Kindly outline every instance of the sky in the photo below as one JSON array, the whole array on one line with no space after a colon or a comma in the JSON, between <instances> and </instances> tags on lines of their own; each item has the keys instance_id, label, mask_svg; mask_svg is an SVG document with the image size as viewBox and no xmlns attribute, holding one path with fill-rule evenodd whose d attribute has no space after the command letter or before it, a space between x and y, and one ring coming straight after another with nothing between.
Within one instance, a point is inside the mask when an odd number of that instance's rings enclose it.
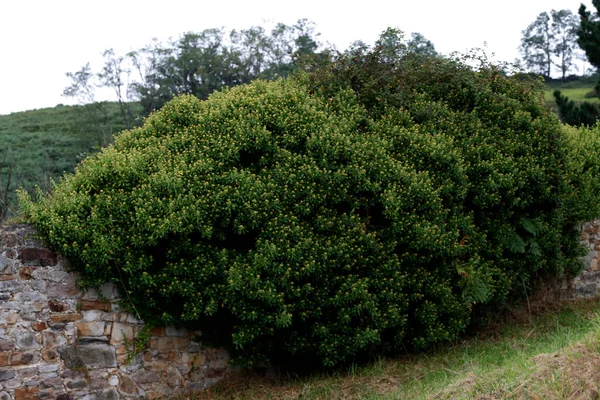
<instances>
[{"instance_id":1,"label":"sky","mask_svg":"<svg viewBox=\"0 0 600 400\"><path fill-rule=\"evenodd\" d=\"M582 0L506 0L502 2L486 0L390 0L348 1L308 0L288 2L268 0L191 1L173 0L165 1L113 0L93 1L71 0L0 0L0 114L54 106L58 104L73 104L77 101L62 96L62 91L70 84L65 72L75 72L88 62L98 71L102 65L101 52L112 47L117 53L125 53L148 44L154 38L164 41L177 38L184 32L198 32L209 28L242 29L257 25L266 26L278 22L293 24L299 19L306 18L314 22L321 41L332 43L341 51L357 39L372 44L386 27L397 27L407 33L419 32L432 41L439 52L446 54L456 51L461 52L486 45L488 54L495 53L495 61L513 61L519 56L518 49L522 31L543 11L569 9L576 13ZM590 5L592 1L584 0L584 4Z\"/></svg>"}]
</instances>

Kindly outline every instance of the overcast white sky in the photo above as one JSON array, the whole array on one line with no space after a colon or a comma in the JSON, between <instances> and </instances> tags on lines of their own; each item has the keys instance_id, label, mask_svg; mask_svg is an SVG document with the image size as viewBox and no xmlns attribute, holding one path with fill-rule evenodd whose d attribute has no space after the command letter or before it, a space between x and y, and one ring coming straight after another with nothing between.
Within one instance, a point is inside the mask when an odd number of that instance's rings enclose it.
<instances>
[{"instance_id":1,"label":"overcast white sky","mask_svg":"<svg viewBox=\"0 0 600 400\"><path fill-rule=\"evenodd\" d=\"M99 70L101 63L101 52L109 47L123 53L148 44L154 37L164 41L171 37L176 38L184 32L220 27L228 29L249 27L253 25L266 25L265 21L292 24L300 18L307 18L315 23L321 40L335 44L338 49L345 49L348 44L359 39L371 44L386 27L397 27L408 33L419 32L434 43L439 52L448 53L481 46L486 42L498 61L513 61L517 56L521 32L540 12L555 9L569 9L576 13L581 0L506 0L502 2L486 0L390 0L348 1L308 0L288 2L269 0L188 1L178 0L161 1L119 0L88 1L82 0L0 0L0 114L45 107L52 107L59 103L68 104L74 102L60 95L69 82L64 72L77 70L88 61Z\"/></svg>"}]
</instances>

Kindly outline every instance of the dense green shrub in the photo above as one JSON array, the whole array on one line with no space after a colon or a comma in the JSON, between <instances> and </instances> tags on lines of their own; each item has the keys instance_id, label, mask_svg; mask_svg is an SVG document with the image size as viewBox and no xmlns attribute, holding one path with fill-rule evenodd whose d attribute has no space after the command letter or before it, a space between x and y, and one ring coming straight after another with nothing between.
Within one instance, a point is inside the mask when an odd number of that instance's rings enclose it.
<instances>
[{"instance_id":1,"label":"dense green shrub","mask_svg":"<svg viewBox=\"0 0 600 400\"><path fill-rule=\"evenodd\" d=\"M204 103L190 96L179 97L148 118L143 127L120 134L113 145L83 162L74 174L65 177L50 196L21 197L23 211L53 246L61 250L92 286L108 280L121 282L134 304L148 321L189 324L227 339L243 366L268 361L277 363L295 356L332 366L361 355L403 348L421 349L437 342L456 338L469 323L475 304L497 304L521 289L538 273L576 272L579 250L576 223L597 213L597 206L586 210L573 207L581 193L592 193L596 188L573 178L580 171L589 171L585 158L569 157L578 139L564 135L560 124L531 88L486 66L477 71L455 60L405 57L401 62L382 59L377 52L350 55L311 75L269 83L259 82L214 94Z\"/></svg>"}]
</instances>

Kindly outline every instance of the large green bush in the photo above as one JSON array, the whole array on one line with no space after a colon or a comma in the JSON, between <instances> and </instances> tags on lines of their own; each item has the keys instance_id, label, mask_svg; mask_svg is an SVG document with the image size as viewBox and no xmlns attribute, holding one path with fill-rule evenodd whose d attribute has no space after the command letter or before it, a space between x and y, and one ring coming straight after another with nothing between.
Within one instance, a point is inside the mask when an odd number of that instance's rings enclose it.
<instances>
[{"instance_id":1,"label":"large green bush","mask_svg":"<svg viewBox=\"0 0 600 400\"><path fill-rule=\"evenodd\" d=\"M545 108L541 95L489 66L476 71L457 61L406 57L400 63L383 60L375 53L350 56L312 74L271 83L259 82L214 94L204 103L190 96L179 97L148 118L143 127L119 134L113 146L84 161L73 175L66 176L49 196L21 197L23 211L53 246L61 250L92 286L110 280L120 282L135 306L148 321L191 325L228 342L242 365L288 360L297 357L332 366L359 356L404 348L421 349L437 342L456 338L469 323L475 306L497 304L527 286L535 274L577 272L578 238L576 223L597 213L597 207L573 208L579 195L597 190L574 179L577 172L589 169L582 160L568 155L578 139L569 141L556 117Z\"/></svg>"}]
</instances>

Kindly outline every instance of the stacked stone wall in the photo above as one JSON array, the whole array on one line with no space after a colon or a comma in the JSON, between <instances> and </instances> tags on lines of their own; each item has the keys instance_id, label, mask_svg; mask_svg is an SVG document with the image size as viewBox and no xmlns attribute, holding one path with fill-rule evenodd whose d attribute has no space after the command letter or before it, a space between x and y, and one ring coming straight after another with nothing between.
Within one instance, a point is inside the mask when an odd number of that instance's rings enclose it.
<instances>
[{"instance_id":1,"label":"stacked stone wall","mask_svg":"<svg viewBox=\"0 0 600 400\"><path fill-rule=\"evenodd\" d=\"M580 298L594 298L600 296L600 219L593 220L582 225L582 240L587 249L587 254L584 259L584 268L581 274L576 277L566 285L566 292L569 297Z\"/></svg>"},{"instance_id":2,"label":"stacked stone wall","mask_svg":"<svg viewBox=\"0 0 600 400\"><path fill-rule=\"evenodd\" d=\"M203 388L218 381L230 372L226 350L202 347L199 333L173 327L152 328L146 349L129 361L132 340L143 327L143 321L121 309L118 288L113 284L105 284L100 291L81 291L77 284L78 274L69 271L61 256L51 251L37 238L34 230L28 225L11 225L0 230L0 400L58 399L63 400L75 399L98 400L170 397Z\"/></svg>"}]
</instances>

